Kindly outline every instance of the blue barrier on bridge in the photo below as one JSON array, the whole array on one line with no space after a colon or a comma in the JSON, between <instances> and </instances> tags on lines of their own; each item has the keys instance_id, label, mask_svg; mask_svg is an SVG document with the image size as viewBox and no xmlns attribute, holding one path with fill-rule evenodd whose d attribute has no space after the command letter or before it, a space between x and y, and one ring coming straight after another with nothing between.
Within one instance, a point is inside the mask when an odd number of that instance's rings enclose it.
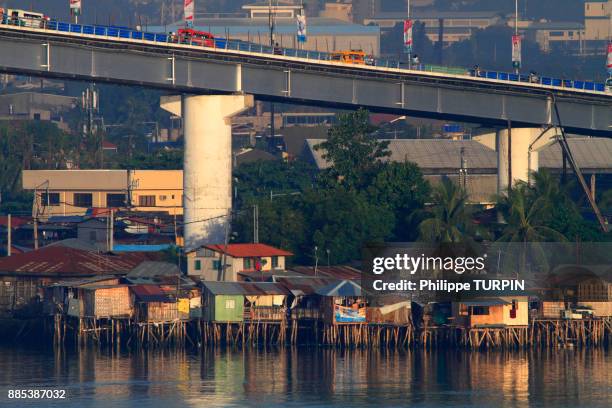
<instances>
[{"instance_id":1,"label":"blue barrier on bridge","mask_svg":"<svg viewBox=\"0 0 612 408\"><path fill-rule=\"evenodd\" d=\"M131 39L165 43L171 42L171 37L163 33L149 33L124 27L87 25L64 23L53 20L46 23L46 28L54 31ZM504 81L534 83L553 87L577 89L591 91L606 92L605 84L588 81L577 81L503 72L476 70L465 70L466 74L473 77ZM330 53L264 46L243 41L230 40L223 38L215 38L214 43L215 48L286 56L329 61ZM444 67L437 67L419 64L409 69L447 74L462 75L460 68ZM401 67L399 62L386 59L376 59L372 65L383 67ZM1 23L22 26L35 26L31 21L14 21L4 18Z\"/></svg>"}]
</instances>

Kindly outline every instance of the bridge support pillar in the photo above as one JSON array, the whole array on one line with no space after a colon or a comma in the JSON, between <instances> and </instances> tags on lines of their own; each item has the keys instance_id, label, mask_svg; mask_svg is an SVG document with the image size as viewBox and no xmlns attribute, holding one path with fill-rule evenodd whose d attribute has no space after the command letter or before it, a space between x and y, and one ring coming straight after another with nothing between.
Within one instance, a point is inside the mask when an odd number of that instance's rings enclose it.
<instances>
[{"instance_id":1,"label":"bridge support pillar","mask_svg":"<svg viewBox=\"0 0 612 408\"><path fill-rule=\"evenodd\" d=\"M553 137L556 133L554 129L528 128L508 128L499 130L496 132L496 148L498 160L498 181L497 188L498 194L504 194L508 189L509 185L513 185L519 181L530 182L530 173L539 170L539 163L538 150L544 146L552 142Z\"/></svg>"},{"instance_id":2,"label":"bridge support pillar","mask_svg":"<svg viewBox=\"0 0 612 408\"><path fill-rule=\"evenodd\" d=\"M175 98L165 104L162 99L162 107L174 113L180 112L183 119L184 141L183 197L184 219L184 246L186 250L194 249L204 244L221 244L225 242L232 205L232 165L231 142L231 117L253 106L253 95L204 95L202 96L183 96L180 100Z\"/></svg>"}]
</instances>

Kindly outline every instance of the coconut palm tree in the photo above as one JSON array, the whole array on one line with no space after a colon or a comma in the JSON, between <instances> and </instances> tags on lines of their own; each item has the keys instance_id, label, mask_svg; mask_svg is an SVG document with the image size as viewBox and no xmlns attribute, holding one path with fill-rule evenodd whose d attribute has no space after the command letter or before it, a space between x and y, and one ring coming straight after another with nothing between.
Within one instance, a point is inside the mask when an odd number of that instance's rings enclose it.
<instances>
[{"instance_id":1,"label":"coconut palm tree","mask_svg":"<svg viewBox=\"0 0 612 408\"><path fill-rule=\"evenodd\" d=\"M445 178L433 189L432 196L434 205L427 210L427 218L420 222L418 229L420 239L425 242L444 243L464 243L473 242L474 238L479 232L476 226L473 222L473 210L467 203L468 196L466 191L450 180Z\"/></svg>"},{"instance_id":2,"label":"coconut palm tree","mask_svg":"<svg viewBox=\"0 0 612 408\"><path fill-rule=\"evenodd\" d=\"M501 211L507 224L499 241L512 242L518 242L567 241L566 237L558 231L545 225L551 208L555 205L555 201L560 195L560 190L556 189L546 182L542 182L538 185L536 181L536 187L531 188L525 183L519 183L508 191L507 195L500 197L498 207Z\"/></svg>"}]
</instances>

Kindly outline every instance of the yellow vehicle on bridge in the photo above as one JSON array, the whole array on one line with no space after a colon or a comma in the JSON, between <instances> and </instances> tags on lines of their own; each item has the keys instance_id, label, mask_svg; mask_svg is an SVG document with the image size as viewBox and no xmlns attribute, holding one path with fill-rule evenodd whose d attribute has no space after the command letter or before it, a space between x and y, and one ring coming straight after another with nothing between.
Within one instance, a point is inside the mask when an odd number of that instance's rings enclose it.
<instances>
[{"instance_id":1,"label":"yellow vehicle on bridge","mask_svg":"<svg viewBox=\"0 0 612 408\"><path fill-rule=\"evenodd\" d=\"M336 61L350 64L363 65L375 65L375 61L373 57L368 55L362 50L344 50L342 51L338 51L331 54L330 59L332 61Z\"/></svg>"}]
</instances>

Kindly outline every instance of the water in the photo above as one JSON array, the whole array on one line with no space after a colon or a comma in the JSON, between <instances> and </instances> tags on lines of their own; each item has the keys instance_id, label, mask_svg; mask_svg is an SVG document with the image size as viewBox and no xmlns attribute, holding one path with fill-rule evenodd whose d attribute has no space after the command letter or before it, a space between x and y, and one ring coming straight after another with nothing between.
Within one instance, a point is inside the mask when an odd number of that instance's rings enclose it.
<instances>
[{"instance_id":1,"label":"water","mask_svg":"<svg viewBox=\"0 0 612 408\"><path fill-rule=\"evenodd\" d=\"M453 406L510 407L540 406L544 407L609 406L612 399L612 355L607 350L550 350L538 352L475 352L413 351L409 352L373 351L343 351L324 349L231 350L217 349L196 352L156 351L114 355L96 350L56 352L18 348L0 348L0 406L125 407L152 408L187 407L250 406L282 407L323 406L345 407L386 406L448 407ZM67 399L48 402L7 399L7 389L29 389L38 387L65 389Z\"/></svg>"}]
</instances>

